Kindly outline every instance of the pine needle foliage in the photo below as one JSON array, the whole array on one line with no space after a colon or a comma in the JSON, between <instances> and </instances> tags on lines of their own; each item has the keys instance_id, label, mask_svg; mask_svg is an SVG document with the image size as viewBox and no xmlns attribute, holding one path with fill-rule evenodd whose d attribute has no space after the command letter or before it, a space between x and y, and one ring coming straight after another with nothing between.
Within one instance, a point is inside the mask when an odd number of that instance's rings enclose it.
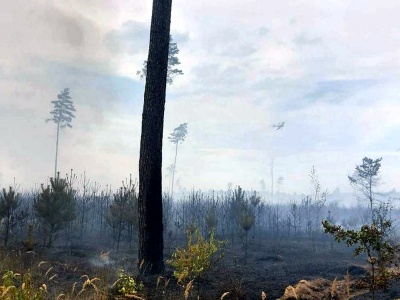
<instances>
[{"instance_id":1,"label":"pine needle foliage","mask_svg":"<svg viewBox=\"0 0 400 300\"><path fill-rule=\"evenodd\" d=\"M5 217L5 231L3 239L4 239L4 245L7 245L13 221L14 213L20 204L20 195L16 193L16 191L11 187L10 186L8 191L4 188L2 189L2 193L0 193L0 219Z\"/></svg>"},{"instance_id":2,"label":"pine needle foliage","mask_svg":"<svg viewBox=\"0 0 400 300\"><path fill-rule=\"evenodd\" d=\"M53 234L64 228L67 224L75 219L76 215L76 201L74 197L73 192L66 179L60 178L58 173L56 179L50 178L50 184L45 189L43 185L41 187L41 192L34 198L34 207L39 217L41 217L46 228L48 241L46 246L51 247L53 242Z\"/></svg>"},{"instance_id":3,"label":"pine needle foliage","mask_svg":"<svg viewBox=\"0 0 400 300\"><path fill-rule=\"evenodd\" d=\"M19 197L20 195L16 193L16 191L11 187L10 186L8 191L4 188L3 187L2 192L0 195L0 217L3 217L7 216L13 212L19 205Z\"/></svg>"},{"instance_id":4,"label":"pine needle foliage","mask_svg":"<svg viewBox=\"0 0 400 300\"><path fill-rule=\"evenodd\" d=\"M178 57L176 56L179 54L179 50L176 42L172 42L174 41L170 35L169 50L168 57L167 78L167 83L171 85L173 82L173 78L177 75L183 75L183 74L182 70L174 67L177 66L181 64ZM136 73L140 78L141 80L145 80L147 75L147 61L146 59L143 63L142 69L136 72L138 73Z\"/></svg>"},{"instance_id":5,"label":"pine needle foliage","mask_svg":"<svg viewBox=\"0 0 400 300\"><path fill-rule=\"evenodd\" d=\"M76 118L73 113L76 111L73 103L69 94L69 88L65 88L61 93L57 95L57 99L50 102L54 104L54 109L49 113L53 115L52 118L46 120L46 122L52 121L58 125L62 128L67 127L72 128L71 121L72 123L72 118Z\"/></svg>"},{"instance_id":6,"label":"pine needle foliage","mask_svg":"<svg viewBox=\"0 0 400 300\"><path fill-rule=\"evenodd\" d=\"M46 122L53 121L57 126L56 152L55 161L55 170L54 177L56 177L57 171L58 152L59 134L60 129L67 127L72 128L71 121L72 123L72 118L75 118L74 112L76 111L73 103L69 94L69 88L65 88L61 93L57 95L57 100L50 101L54 105L54 109L50 113L52 116L52 118L47 119Z\"/></svg>"}]
</instances>

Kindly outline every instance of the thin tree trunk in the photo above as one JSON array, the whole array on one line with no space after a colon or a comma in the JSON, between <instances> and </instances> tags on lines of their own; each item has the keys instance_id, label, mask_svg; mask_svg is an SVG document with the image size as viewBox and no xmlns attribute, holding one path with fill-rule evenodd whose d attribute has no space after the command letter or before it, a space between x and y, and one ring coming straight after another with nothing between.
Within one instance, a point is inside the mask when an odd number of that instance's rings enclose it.
<instances>
[{"instance_id":1,"label":"thin tree trunk","mask_svg":"<svg viewBox=\"0 0 400 300\"><path fill-rule=\"evenodd\" d=\"M142 129L140 149L139 174L139 195L138 202L139 224L139 241L138 266L144 263L146 274L156 274L162 272L164 268L163 249L164 245L163 236L162 203L162 146L165 102L167 71L169 44L172 0L153 0L149 53L147 63L147 71L142 119Z\"/></svg>"},{"instance_id":2,"label":"thin tree trunk","mask_svg":"<svg viewBox=\"0 0 400 300\"><path fill-rule=\"evenodd\" d=\"M56 150L55 163L55 167L54 178L56 178L57 172L57 167L58 155L58 151L59 137L59 133L60 125L59 121L57 125L57 129L56 146Z\"/></svg>"},{"instance_id":3,"label":"thin tree trunk","mask_svg":"<svg viewBox=\"0 0 400 300\"><path fill-rule=\"evenodd\" d=\"M49 240L47 246L48 247L50 248L52 246L53 240L54 226L56 225L50 225Z\"/></svg>"},{"instance_id":4,"label":"thin tree trunk","mask_svg":"<svg viewBox=\"0 0 400 300\"><path fill-rule=\"evenodd\" d=\"M6 226L5 231L4 246L6 246L9 238L10 225L11 219L11 214L10 210L7 211L7 215Z\"/></svg>"},{"instance_id":5,"label":"thin tree trunk","mask_svg":"<svg viewBox=\"0 0 400 300\"><path fill-rule=\"evenodd\" d=\"M173 172L172 176L171 191L171 197L173 197L173 193L174 181L174 176L176 168L177 151L178 147L178 142L180 141L177 141L176 146L176 150L174 162Z\"/></svg>"},{"instance_id":6,"label":"thin tree trunk","mask_svg":"<svg viewBox=\"0 0 400 300\"><path fill-rule=\"evenodd\" d=\"M271 202L273 205L274 197L274 171L273 167L274 169L273 163L274 165L274 159L272 159L271 162L270 172L271 176Z\"/></svg>"}]
</instances>

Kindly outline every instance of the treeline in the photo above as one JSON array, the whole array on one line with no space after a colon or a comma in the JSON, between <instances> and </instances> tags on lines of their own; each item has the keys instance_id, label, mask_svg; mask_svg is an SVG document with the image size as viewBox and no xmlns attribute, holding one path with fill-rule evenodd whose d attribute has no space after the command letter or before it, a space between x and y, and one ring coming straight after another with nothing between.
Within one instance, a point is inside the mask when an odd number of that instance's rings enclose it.
<instances>
[{"instance_id":1,"label":"treeline","mask_svg":"<svg viewBox=\"0 0 400 300\"><path fill-rule=\"evenodd\" d=\"M18 193L14 187L2 188L0 199L0 233L4 246L32 248L36 246L59 246L85 245L112 246L118 251L122 244L127 248L136 245L138 224L137 205L138 192L137 185L131 178L125 180L120 188L113 190L107 186L103 188L99 185L90 181L85 174L79 179L72 173L64 178L51 178L49 184L31 192ZM327 202L327 191L322 191L316 176L312 177L313 193L299 200L294 200L288 204L267 203L256 191L245 191L239 186L223 191L192 191L179 199L172 199L167 193L163 195L164 214L163 218L166 250L171 250L180 243L185 235L185 230L196 227L205 235L214 228L218 237L233 244L239 243L245 246L253 239L263 240L267 238L300 238L310 240L310 245L315 251L315 241L323 237L329 239L324 233L320 222L324 219L347 228L355 228L365 223L369 216L369 208L362 206L351 208L341 207L335 202ZM399 215L399 210L392 210L392 216Z\"/></svg>"}]
</instances>

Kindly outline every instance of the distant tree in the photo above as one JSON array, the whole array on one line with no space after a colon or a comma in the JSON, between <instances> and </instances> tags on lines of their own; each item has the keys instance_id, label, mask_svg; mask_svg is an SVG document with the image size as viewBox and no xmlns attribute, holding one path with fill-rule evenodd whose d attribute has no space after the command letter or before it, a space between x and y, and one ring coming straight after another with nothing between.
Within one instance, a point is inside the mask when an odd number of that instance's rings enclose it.
<instances>
[{"instance_id":1,"label":"distant tree","mask_svg":"<svg viewBox=\"0 0 400 300\"><path fill-rule=\"evenodd\" d=\"M145 274L156 274L162 272L164 268L163 247L164 249L163 228L162 183L162 148L165 104L168 62L168 57L172 0L153 0L149 52L148 56L142 120L139 167L139 198L138 202L139 224L139 243L138 260L139 266L142 262L148 267Z\"/></svg>"},{"instance_id":2,"label":"distant tree","mask_svg":"<svg viewBox=\"0 0 400 300\"><path fill-rule=\"evenodd\" d=\"M313 194L305 197L301 202L302 208L303 213L304 211L305 226L307 234L311 241L313 251L316 251L316 246L315 242L316 238L316 234L321 230L320 223L322 218L321 214L326 202L328 192L322 190L316 171L314 166L313 166L310 173L310 177L312 186Z\"/></svg>"},{"instance_id":3,"label":"distant tree","mask_svg":"<svg viewBox=\"0 0 400 300\"><path fill-rule=\"evenodd\" d=\"M171 197L173 197L174 177L176 169L176 162L179 142L181 142L182 143L185 139L187 132L187 123L182 123L184 124L181 124L177 127L173 131L168 138L170 141L176 145L175 157L174 161L172 174L171 189Z\"/></svg>"},{"instance_id":4,"label":"distant tree","mask_svg":"<svg viewBox=\"0 0 400 300\"><path fill-rule=\"evenodd\" d=\"M261 202L261 198L256 191L253 191L253 194L249 197L249 201L251 205L251 211L254 218L255 219L253 229L253 238L255 237L256 231L256 220L257 218L259 222L260 216L260 211L258 208Z\"/></svg>"},{"instance_id":5,"label":"distant tree","mask_svg":"<svg viewBox=\"0 0 400 300\"><path fill-rule=\"evenodd\" d=\"M114 194L113 201L110 206L106 218L107 223L113 228L113 236L117 243L117 251L119 250L119 246L121 241L123 231L128 230L128 235L129 239L133 233L133 228L137 228L137 198L136 187L130 179L129 185L123 184L123 187L120 187L118 191Z\"/></svg>"},{"instance_id":6,"label":"distant tree","mask_svg":"<svg viewBox=\"0 0 400 300\"><path fill-rule=\"evenodd\" d=\"M76 215L76 201L74 197L73 192L69 185L67 180L60 178L58 173L56 178L50 178L50 184L45 188L41 185L41 192L34 198L34 208L38 215L43 219L47 237L47 246L50 247L52 246L54 234L58 231L65 228L69 223L75 219Z\"/></svg>"},{"instance_id":7,"label":"distant tree","mask_svg":"<svg viewBox=\"0 0 400 300\"><path fill-rule=\"evenodd\" d=\"M265 193L266 189L266 184L264 180L265 179L261 179L259 183L260 183L260 187L262 192Z\"/></svg>"},{"instance_id":8,"label":"distant tree","mask_svg":"<svg viewBox=\"0 0 400 300\"><path fill-rule=\"evenodd\" d=\"M83 189L82 194L78 199L77 207L79 211L78 216L79 229L80 231L79 237L82 238L85 231L87 227L89 222L87 219L91 209L93 209L94 203L94 199L95 199L100 187L98 183L91 184L90 179L88 179L85 171L83 175L81 175L80 183Z\"/></svg>"},{"instance_id":9,"label":"distant tree","mask_svg":"<svg viewBox=\"0 0 400 300\"><path fill-rule=\"evenodd\" d=\"M247 257L248 241L248 232L253 226L255 222L255 218L254 213L251 212L249 208L249 207L248 203L245 207L246 207L242 213L241 214L239 219L239 223L241 227L245 232L245 253Z\"/></svg>"},{"instance_id":10,"label":"distant tree","mask_svg":"<svg viewBox=\"0 0 400 300\"><path fill-rule=\"evenodd\" d=\"M55 167L54 178L56 178L57 172L58 151L59 135L60 128L68 127L72 128L71 121L75 117L72 112L76 111L69 95L69 88L65 88L61 93L57 95L57 100L51 101L54 105L54 109L50 113L54 116L51 118L46 120L46 122L52 121L57 124L56 152L55 161Z\"/></svg>"},{"instance_id":11,"label":"distant tree","mask_svg":"<svg viewBox=\"0 0 400 300\"><path fill-rule=\"evenodd\" d=\"M290 228L293 227L295 237L300 232L301 228L302 215L301 212L301 206L294 200L291 201L289 211L290 220L289 235L290 233Z\"/></svg>"},{"instance_id":12,"label":"distant tree","mask_svg":"<svg viewBox=\"0 0 400 300\"><path fill-rule=\"evenodd\" d=\"M171 85L173 82L173 78L177 75L183 75L183 74L182 70L173 67L180 65L181 64L178 57L176 56L179 54L179 50L177 46L177 43L174 43L171 34L170 36L169 45L168 60L167 79L167 83ZM147 60L145 60L143 64L143 66L141 70L137 71L137 75L139 75L141 80L145 80L147 75Z\"/></svg>"},{"instance_id":13,"label":"distant tree","mask_svg":"<svg viewBox=\"0 0 400 300\"><path fill-rule=\"evenodd\" d=\"M245 201L245 193L241 187L237 185L237 187L234 191L229 203L230 214L229 216L231 221L232 237L232 243L234 242L234 238L238 231L239 219L241 214L244 210L246 204Z\"/></svg>"},{"instance_id":14,"label":"distant tree","mask_svg":"<svg viewBox=\"0 0 400 300\"><path fill-rule=\"evenodd\" d=\"M20 195L16 193L16 191L11 187L10 186L8 191L4 188L3 187L2 192L0 195L0 218L4 218L5 219L5 223L4 245L6 246L9 239L9 236L13 221L12 219L14 216L15 211L20 204Z\"/></svg>"},{"instance_id":15,"label":"distant tree","mask_svg":"<svg viewBox=\"0 0 400 300\"><path fill-rule=\"evenodd\" d=\"M374 204L376 192L374 190L379 184L380 179L378 175L381 165L382 157L374 160L368 157L364 157L361 165L357 165L355 169L356 169L353 175L348 177L350 183L355 190L362 193L363 195L369 203L369 206L371 214L371 222L374 222Z\"/></svg>"}]
</instances>

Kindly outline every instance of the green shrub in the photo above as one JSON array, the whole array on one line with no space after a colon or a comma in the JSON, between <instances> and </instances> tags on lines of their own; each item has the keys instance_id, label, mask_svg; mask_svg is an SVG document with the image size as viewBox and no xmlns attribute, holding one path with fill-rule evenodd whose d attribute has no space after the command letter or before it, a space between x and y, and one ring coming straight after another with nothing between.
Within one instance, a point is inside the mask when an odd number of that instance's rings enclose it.
<instances>
[{"instance_id":1,"label":"green shrub","mask_svg":"<svg viewBox=\"0 0 400 300\"><path fill-rule=\"evenodd\" d=\"M198 229L191 231L187 230L187 243L186 248L176 249L170 260L167 260L167 264L171 265L174 269L174 276L179 282L187 282L199 278L202 273L212 267L212 256L223 246L224 242L222 241L217 241L213 230L211 231L209 240L206 240L200 233Z\"/></svg>"},{"instance_id":2,"label":"green shrub","mask_svg":"<svg viewBox=\"0 0 400 300\"><path fill-rule=\"evenodd\" d=\"M118 278L116 282L114 283L113 288L116 293L117 294L125 296L129 296L136 295L142 291L144 287L142 283L138 283L133 277L125 273L124 269L119 269L118 272Z\"/></svg>"},{"instance_id":3,"label":"green shrub","mask_svg":"<svg viewBox=\"0 0 400 300\"><path fill-rule=\"evenodd\" d=\"M345 241L348 246L357 245L354 251L354 255L357 256L364 252L367 256L367 260L371 267L371 273L367 280L368 289L372 292L372 298L375 299L375 291L379 289L387 290L392 274L389 270L390 264L392 264L395 258L396 252L400 250L396 246L392 246L385 238L385 233L391 228L392 224L390 220L385 220L378 226L374 223L370 225L364 225L358 230L346 230L340 226L332 225L326 220L322 222L326 234L327 233L333 235L336 241L339 242Z\"/></svg>"}]
</instances>

